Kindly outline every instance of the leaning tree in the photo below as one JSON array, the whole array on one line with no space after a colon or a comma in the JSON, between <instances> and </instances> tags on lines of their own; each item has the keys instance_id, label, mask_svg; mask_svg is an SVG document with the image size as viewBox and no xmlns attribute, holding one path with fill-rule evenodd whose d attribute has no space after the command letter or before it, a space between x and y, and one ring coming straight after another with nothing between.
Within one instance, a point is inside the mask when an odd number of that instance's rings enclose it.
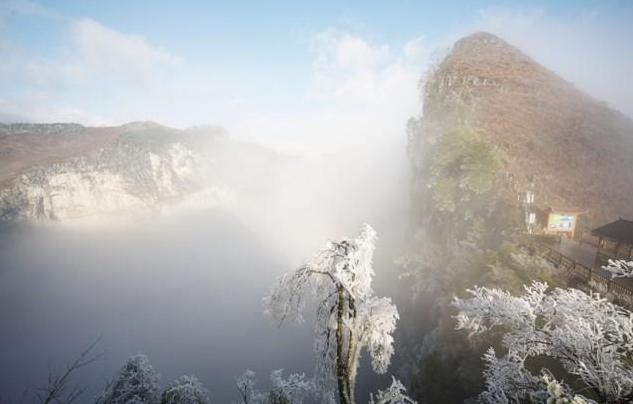
<instances>
[{"instance_id":1,"label":"leaning tree","mask_svg":"<svg viewBox=\"0 0 633 404\"><path fill-rule=\"evenodd\" d=\"M314 326L316 363L315 376L317 385L323 394L323 401L335 402L337 397L340 404L354 403L354 390L360 354L364 347L370 352L373 370L381 374L386 371L394 351L392 334L395 329L398 316L397 310L391 299L375 297L372 288L373 271L372 262L376 238L376 232L366 224L357 238L329 242L308 262L296 270L285 274L274 285L269 296L264 299L266 311L280 326L289 321L303 322L302 314L307 297L313 296L316 303L316 317Z\"/></svg>"}]
</instances>

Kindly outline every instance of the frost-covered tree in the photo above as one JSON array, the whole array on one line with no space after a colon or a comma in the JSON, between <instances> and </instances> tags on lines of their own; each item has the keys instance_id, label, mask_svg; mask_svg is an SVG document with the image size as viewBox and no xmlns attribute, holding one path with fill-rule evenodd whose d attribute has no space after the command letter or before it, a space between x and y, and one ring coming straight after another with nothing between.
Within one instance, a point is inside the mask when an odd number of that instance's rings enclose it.
<instances>
[{"instance_id":1,"label":"frost-covered tree","mask_svg":"<svg viewBox=\"0 0 633 404\"><path fill-rule=\"evenodd\" d=\"M616 260L608 259L608 265L602 267L611 274L612 278L624 277L625 278L633 278L633 261L620 260Z\"/></svg>"},{"instance_id":2,"label":"frost-covered tree","mask_svg":"<svg viewBox=\"0 0 633 404\"><path fill-rule=\"evenodd\" d=\"M255 390L256 379L255 376L255 372L250 370L246 370L243 374L236 379L237 388L240 393L242 404L251 404L258 403L260 393Z\"/></svg>"},{"instance_id":3,"label":"frost-covered tree","mask_svg":"<svg viewBox=\"0 0 633 404\"><path fill-rule=\"evenodd\" d=\"M138 354L130 357L119 371L117 377L108 385L103 393L96 401L97 404L128 404L132 403L153 404L158 404L160 401L160 395L157 375L146 356Z\"/></svg>"},{"instance_id":4,"label":"frost-covered tree","mask_svg":"<svg viewBox=\"0 0 633 404\"><path fill-rule=\"evenodd\" d=\"M161 398L161 404L209 404L210 402L207 391L195 376L191 375L192 376L182 376L170 384L164 391Z\"/></svg>"},{"instance_id":5,"label":"frost-covered tree","mask_svg":"<svg viewBox=\"0 0 633 404\"><path fill-rule=\"evenodd\" d=\"M243 404L302 404L304 400L311 396L317 391L313 381L306 379L305 375L293 373L286 378L283 377L283 369L278 369L270 373L270 378L273 388L268 392L263 393L255 390L255 372L248 370L236 379L238 389Z\"/></svg>"},{"instance_id":6,"label":"frost-covered tree","mask_svg":"<svg viewBox=\"0 0 633 404\"><path fill-rule=\"evenodd\" d=\"M406 393L406 389L400 381L392 377L392 383L387 389L378 391L375 396L371 393L370 396L369 404L417 404L417 402L411 399Z\"/></svg>"},{"instance_id":7,"label":"frost-covered tree","mask_svg":"<svg viewBox=\"0 0 633 404\"><path fill-rule=\"evenodd\" d=\"M600 402L611 403L630 402L633 398L633 313L613 304L595 294L587 294L579 290L556 288L548 294L546 283L535 282L525 288L523 296L513 296L505 290L476 287L468 291L473 297L466 299L455 299L453 304L459 311L456 317L458 329L468 330L471 336L498 326L508 330L502 341L508 352L504 357L498 359L492 349L485 355L486 369L484 373L487 389L481 396L481 401L492 403L532 400L538 402L547 402L551 398L559 397L561 401L553 402L591 402L570 387L554 379L548 371L538 376L533 375L526 367L526 361L537 356L545 356L557 360L568 373L575 376L586 385L585 391L591 390Z\"/></svg>"},{"instance_id":8,"label":"frost-covered tree","mask_svg":"<svg viewBox=\"0 0 633 404\"><path fill-rule=\"evenodd\" d=\"M265 298L266 311L280 326L287 321L303 321L302 314L307 297L313 296L316 302L315 339L316 366L315 375L318 388L323 394L322 401L335 401L337 396L340 404L354 403L354 388L361 349L366 348L371 356L373 369L380 374L386 372L394 350L392 333L395 329L398 316L397 310L389 298L379 298L374 296L371 284L374 273L372 262L376 238L376 232L366 224L357 238L331 241L308 262L297 270L284 274L275 284L269 296Z\"/></svg>"},{"instance_id":9,"label":"frost-covered tree","mask_svg":"<svg viewBox=\"0 0 633 404\"><path fill-rule=\"evenodd\" d=\"M313 380L307 380L304 374L291 373L287 378L283 378L283 369L278 369L270 373L270 378L273 388L269 394L270 398L270 403L277 403L300 404L308 397L316 392L316 388Z\"/></svg>"}]
</instances>

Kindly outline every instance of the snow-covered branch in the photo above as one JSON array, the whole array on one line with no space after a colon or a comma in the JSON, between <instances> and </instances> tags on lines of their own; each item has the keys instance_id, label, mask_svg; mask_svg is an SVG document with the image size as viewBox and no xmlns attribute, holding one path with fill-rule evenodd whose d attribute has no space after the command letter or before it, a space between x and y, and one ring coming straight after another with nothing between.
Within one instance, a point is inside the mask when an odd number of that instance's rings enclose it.
<instances>
[{"instance_id":1,"label":"snow-covered branch","mask_svg":"<svg viewBox=\"0 0 633 404\"><path fill-rule=\"evenodd\" d=\"M290 374L287 379L283 377L283 369L279 369L271 372L270 377L273 388L269 391L264 393L260 392L255 389L256 380L254 371L248 370L236 379L237 387L243 404L275 404L279 403L292 404L300 404L309 397L315 394L316 390L314 382L306 378L304 374Z\"/></svg>"},{"instance_id":2,"label":"snow-covered branch","mask_svg":"<svg viewBox=\"0 0 633 404\"><path fill-rule=\"evenodd\" d=\"M633 278L633 261L620 260L616 260L608 259L608 265L601 267L605 270L611 273L612 278L624 277L625 278Z\"/></svg>"},{"instance_id":3,"label":"snow-covered branch","mask_svg":"<svg viewBox=\"0 0 633 404\"><path fill-rule=\"evenodd\" d=\"M633 314L593 294L586 294L580 290L556 288L548 294L546 284L536 282L525 288L525 293L517 298L502 290L477 287L468 292L473 296L468 299L455 299L453 304L459 311L456 317L459 329L466 329L472 336L496 326L505 326L510 330L504 335L503 342L508 351L506 357L498 359L492 350L484 356L487 366L486 373L487 391L481 396L491 402L504 402L500 397L505 397L511 402L517 398L527 398L541 386L544 378L531 375L523 365L527 358L542 355L557 359L568 372L576 376L604 402L621 402L633 399L633 367L630 362L633 349Z\"/></svg>"},{"instance_id":4,"label":"snow-covered branch","mask_svg":"<svg viewBox=\"0 0 633 404\"><path fill-rule=\"evenodd\" d=\"M161 397L161 404L209 404L210 402L208 392L199 381L196 376L191 375L189 376L182 376L167 386Z\"/></svg>"},{"instance_id":5,"label":"snow-covered branch","mask_svg":"<svg viewBox=\"0 0 633 404\"><path fill-rule=\"evenodd\" d=\"M411 399L406 393L406 389L402 383L394 377L392 377L392 383L387 389L378 391L375 396L371 393L370 396L369 404L417 404L417 402Z\"/></svg>"}]
</instances>

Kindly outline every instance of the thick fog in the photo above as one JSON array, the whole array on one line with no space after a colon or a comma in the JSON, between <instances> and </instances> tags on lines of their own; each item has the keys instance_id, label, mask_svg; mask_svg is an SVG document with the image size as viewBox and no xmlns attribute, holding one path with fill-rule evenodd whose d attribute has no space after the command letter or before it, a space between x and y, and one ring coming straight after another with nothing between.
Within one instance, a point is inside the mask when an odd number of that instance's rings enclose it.
<instances>
[{"instance_id":1,"label":"thick fog","mask_svg":"<svg viewBox=\"0 0 633 404\"><path fill-rule=\"evenodd\" d=\"M213 402L230 402L238 398L234 380L248 368L258 373L258 386L267 387L269 371L279 368L311 375L314 367L311 309L306 324L277 328L263 313L262 300L278 275L299 266L330 238L355 236L363 222L372 223L379 235L375 261L377 294L396 297L397 274L393 261L403 244L408 199L404 146L400 142L382 147L358 147L355 152L307 158L276 155L271 159L246 158L241 170L213 165L206 174L216 186L218 177L232 195L229 202L219 205L178 208L139 217L93 218L81 221L11 227L0 235L0 347L0 389L4 399L14 402L26 388L45 384L48 369L60 369L98 336L103 337L97 349L106 351L102 360L79 371L76 382L90 387L82 398L86 400L98 393L130 354L145 353L160 374L163 386L183 374L196 374L210 391ZM364 399L377 379L363 361L357 397ZM236 158L226 155L220 161Z\"/></svg>"}]
</instances>

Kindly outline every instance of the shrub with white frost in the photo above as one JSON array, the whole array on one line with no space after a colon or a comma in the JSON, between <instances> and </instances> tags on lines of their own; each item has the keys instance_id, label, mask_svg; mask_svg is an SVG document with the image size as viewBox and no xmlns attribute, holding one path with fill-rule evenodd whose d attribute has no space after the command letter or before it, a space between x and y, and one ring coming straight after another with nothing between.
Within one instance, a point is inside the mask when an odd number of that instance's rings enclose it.
<instances>
[{"instance_id":1,"label":"shrub with white frost","mask_svg":"<svg viewBox=\"0 0 633 404\"><path fill-rule=\"evenodd\" d=\"M138 354L130 357L119 371L117 377L111 382L103 393L96 401L97 404L158 404L160 395L157 375L146 356Z\"/></svg>"},{"instance_id":2,"label":"shrub with white frost","mask_svg":"<svg viewBox=\"0 0 633 404\"><path fill-rule=\"evenodd\" d=\"M402 383L398 380L392 377L392 383L387 389L378 391L375 396L371 393L370 396L369 404L417 404L417 402L411 399L406 393L406 389Z\"/></svg>"},{"instance_id":3,"label":"shrub with white frost","mask_svg":"<svg viewBox=\"0 0 633 404\"><path fill-rule=\"evenodd\" d=\"M457 328L468 330L470 336L484 332L498 326L508 330L503 337L503 343L508 353L499 359L492 349L483 357L486 363L485 377L487 389L480 397L481 401L490 403L517 402L528 400L535 402L588 403L592 401L579 393L590 391L602 402L608 403L631 402L633 398L633 314L627 310L611 303L595 294L587 294L579 290L556 288L548 293L546 284L535 282L525 288L523 296L513 296L505 290L476 287L468 291L472 297L467 299L454 299L453 305L458 309ZM576 377L585 384L585 388L576 392L563 382L555 380L546 369L539 375L532 374L526 367L526 361L537 356L545 356L557 360L568 373Z\"/></svg>"},{"instance_id":4,"label":"shrub with white frost","mask_svg":"<svg viewBox=\"0 0 633 404\"><path fill-rule=\"evenodd\" d=\"M210 402L207 391L195 376L182 376L169 385L162 394L161 400L161 404L209 404Z\"/></svg>"},{"instance_id":5,"label":"shrub with white frost","mask_svg":"<svg viewBox=\"0 0 633 404\"><path fill-rule=\"evenodd\" d=\"M270 377L272 388L269 392L260 392L255 389L256 380L254 371L248 370L236 379L237 386L243 404L302 404L304 400L311 396L317 391L313 381L306 378L304 374L290 374L287 379L283 377L283 369L279 369L271 372Z\"/></svg>"}]
</instances>

